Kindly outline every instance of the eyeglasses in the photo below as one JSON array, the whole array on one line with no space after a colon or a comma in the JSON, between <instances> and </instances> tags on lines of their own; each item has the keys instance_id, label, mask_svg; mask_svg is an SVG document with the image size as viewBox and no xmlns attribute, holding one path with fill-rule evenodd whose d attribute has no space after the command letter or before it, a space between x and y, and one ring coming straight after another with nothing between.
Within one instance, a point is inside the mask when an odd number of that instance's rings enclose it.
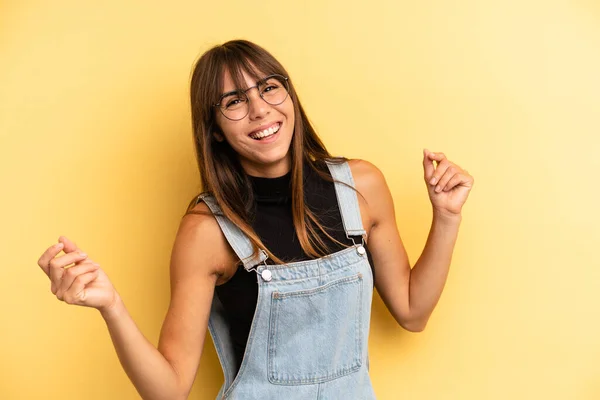
<instances>
[{"instance_id":1,"label":"eyeglasses","mask_svg":"<svg viewBox=\"0 0 600 400\"><path fill-rule=\"evenodd\" d=\"M218 103L212 106L218 107L223 115L228 119L235 121L245 118L249 112L249 99L247 92L256 87L260 96L265 102L271 105L278 105L284 102L288 96L289 92L289 87L288 78L278 74L274 74L268 76L257 82L257 85L243 90L238 89L224 94L220 98Z\"/></svg>"}]
</instances>

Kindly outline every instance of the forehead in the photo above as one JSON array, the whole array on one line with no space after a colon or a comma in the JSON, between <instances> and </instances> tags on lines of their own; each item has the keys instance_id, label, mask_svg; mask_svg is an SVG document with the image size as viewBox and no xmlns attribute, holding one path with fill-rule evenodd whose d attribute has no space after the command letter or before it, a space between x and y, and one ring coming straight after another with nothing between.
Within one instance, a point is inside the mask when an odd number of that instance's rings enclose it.
<instances>
[{"instance_id":1,"label":"forehead","mask_svg":"<svg viewBox=\"0 0 600 400\"><path fill-rule=\"evenodd\" d=\"M223 83L222 92L228 92L234 90L241 89L245 89L252 86L256 85L257 81L258 81L268 75L258 70L249 71L242 69L234 70L233 73L230 69L224 68L222 75L222 81Z\"/></svg>"}]
</instances>

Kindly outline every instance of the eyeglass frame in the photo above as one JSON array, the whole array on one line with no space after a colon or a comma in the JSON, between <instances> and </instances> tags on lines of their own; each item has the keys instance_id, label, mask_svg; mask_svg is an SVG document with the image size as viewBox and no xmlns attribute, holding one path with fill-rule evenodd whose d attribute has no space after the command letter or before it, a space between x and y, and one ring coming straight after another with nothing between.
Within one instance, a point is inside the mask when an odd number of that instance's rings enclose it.
<instances>
[{"instance_id":1,"label":"eyeglass frame","mask_svg":"<svg viewBox=\"0 0 600 400\"><path fill-rule=\"evenodd\" d=\"M263 97L261 92L259 90L259 95L261 99L270 105L278 105L283 103L289 96L289 78L285 76L278 74L273 74L259 80L256 85L248 88L244 90L239 89L235 90L225 93L220 97L219 102L213 105L213 107L217 107L220 111L223 116L228 119L234 121L238 121L244 119L249 113L250 109L249 105L250 101L250 97L246 93L252 89L257 88L261 82L265 82L269 79L275 77L280 77L284 79L286 92L286 96L281 102L274 104L270 103ZM231 118L226 115L225 114L221 106L221 102L224 97L231 95L237 93L243 93L248 101L247 112L243 117L236 119Z\"/></svg>"}]
</instances>

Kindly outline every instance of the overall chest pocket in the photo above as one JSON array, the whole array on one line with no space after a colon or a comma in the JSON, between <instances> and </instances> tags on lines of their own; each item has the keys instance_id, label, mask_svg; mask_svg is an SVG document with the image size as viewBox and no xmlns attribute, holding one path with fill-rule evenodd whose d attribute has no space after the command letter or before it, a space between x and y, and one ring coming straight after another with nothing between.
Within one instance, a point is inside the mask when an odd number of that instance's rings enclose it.
<instances>
[{"instance_id":1,"label":"overall chest pocket","mask_svg":"<svg viewBox=\"0 0 600 400\"><path fill-rule=\"evenodd\" d=\"M361 367L363 339L362 330L362 318L363 276L359 273L354 275L338 279L315 288L290 292L274 292L271 296L271 310L269 324L268 353L268 378L271 383L286 385L314 384L328 381L355 372Z\"/></svg>"}]
</instances>

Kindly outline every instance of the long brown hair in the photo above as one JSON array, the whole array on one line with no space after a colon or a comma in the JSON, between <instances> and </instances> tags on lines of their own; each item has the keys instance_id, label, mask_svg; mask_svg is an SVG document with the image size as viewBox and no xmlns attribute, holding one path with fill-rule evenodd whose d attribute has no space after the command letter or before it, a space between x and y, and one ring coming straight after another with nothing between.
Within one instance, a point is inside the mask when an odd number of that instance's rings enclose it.
<instances>
[{"instance_id":1,"label":"long brown hair","mask_svg":"<svg viewBox=\"0 0 600 400\"><path fill-rule=\"evenodd\" d=\"M251 214L255 201L250 180L241 166L237 154L226 140L219 141L214 137L221 132L216 122L214 103L218 102L223 89L223 79L225 70L229 72L237 88L244 87L243 71L257 80L267 75L277 74L289 77L288 73L272 55L260 46L245 40L234 40L214 47L202 55L195 65L191 81L191 109L196 155L204 190L211 193L220 207L224 216L240 228L251 240L256 251L263 248L275 263L283 262L268 250L251 226ZM303 179L303 164L307 164L326 180L332 181L332 178L316 165L323 165L324 161L343 162L345 158L331 156L311 125L300 102L291 79L289 79L289 94L293 103L295 118L294 132L290 147L291 159L291 183L293 223L302 248L307 255L317 257L327 254L327 247L317 232L320 231L336 243L342 244L333 238L319 222L313 212L306 207L304 196ZM193 210L197 201L196 197L190 204L186 213L201 213Z\"/></svg>"}]
</instances>

